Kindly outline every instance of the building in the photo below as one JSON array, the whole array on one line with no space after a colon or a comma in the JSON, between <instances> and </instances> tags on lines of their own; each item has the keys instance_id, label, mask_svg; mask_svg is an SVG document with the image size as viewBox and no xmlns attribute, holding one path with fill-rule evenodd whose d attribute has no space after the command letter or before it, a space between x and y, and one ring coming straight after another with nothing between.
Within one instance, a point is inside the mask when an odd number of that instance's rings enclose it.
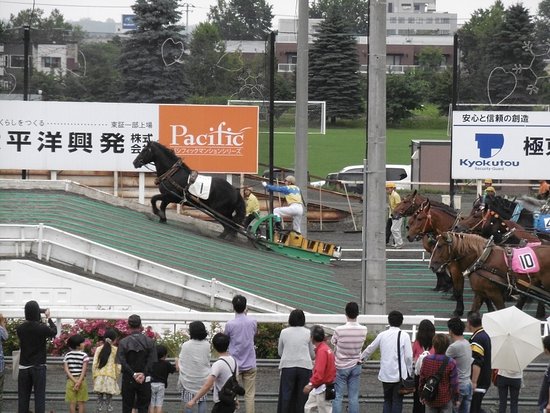
<instances>
[{"instance_id":1,"label":"building","mask_svg":"<svg viewBox=\"0 0 550 413\"><path fill-rule=\"evenodd\" d=\"M452 65L453 57L453 36L457 29L457 15L449 13L439 13L435 12L436 0L419 3L408 0L392 0L387 3L386 29L387 36L386 41L387 47L386 60L388 73L402 73L414 68L417 63L416 57L423 48L431 47L439 48L444 56L443 66ZM296 19L280 19L276 44L276 55L278 62L278 72L294 72L297 56L297 27L298 23ZM368 63L368 36L357 36L357 48L362 72L366 72ZM320 19L309 19L309 42L312 44L319 29Z\"/></svg>"},{"instance_id":2,"label":"building","mask_svg":"<svg viewBox=\"0 0 550 413\"><path fill-rule=\"evenodd\" d=\"M67 39L72 35L69 33L55 33L55 36L42 35L39 30L32 30L29 51L29 67L36 71L46 73L50 73L63 76L69 72L78 68L78 43L72 39ZM15 39L11 38L0 43L0 92L9 92L15 89L16 79L23 75L24 63L24 48L23 39Z\"/></svg>"}]
</instances>

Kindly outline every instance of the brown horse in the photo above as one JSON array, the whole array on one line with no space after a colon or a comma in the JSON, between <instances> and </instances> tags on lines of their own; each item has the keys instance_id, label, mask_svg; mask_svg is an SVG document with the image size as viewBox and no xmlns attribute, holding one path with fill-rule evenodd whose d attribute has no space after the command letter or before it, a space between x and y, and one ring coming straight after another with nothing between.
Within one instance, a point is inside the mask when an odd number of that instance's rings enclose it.
<instances>
[{"instance_id":1,"label":"brown horse","mask_svg":"<svg viewBox=\"0 0 550 413\"><path fill-rule=\"evenodd\" d=\"M408 224L408 231L407 238L411 242L418 237L422 237L424 249L431 253L435 243L435 236L443 232L448 231L453 227L457 219L457 215L453 210L445 209L432 208L430 200L426 200L409 219ZM464 285L464 280L461 272L455 269L455 266L452 265L435 272L438 278L438 285L450 276L453 289L453 296L456 301L454 314L458 316L462 315L464 311L464 301L463 297ZM489 301L488 308L492 307Z\"/></svg>"},{"instance_id":2,"label":"brown horse","mask_svg":"<svg viewBox=\"0 0 550 413\"><path fill-rule=\"evenodd\" d=\"M474 234L468 234L445 232L437 236L430 263L430 268L435 271L451 265L456 265L456 269L462 273L466 271L469 275L471 287L475 294L471 310L478 311L484 299L492 301L498 309L504 308L504 294L506 290L521 291L526 291L522 283L517 284L517 280L522 280L525 284L537 288L542 286L546 291L550 291L550 246L535 246L533 250L539 262L540 270L529 274L521 274L513 272L509 266L504 249L493 244L482 237ZM550 294L547 299L543 298L545 302L550 302ZM538 313L537 317L544 316ZM528 288L526 293L530 293Z\"/></svg>"},{"instance_id":3,"label":"brown horse","mask_svg":"<svg viewBox=\"0 0 550 413\"><path fill-rule=\"evenodd\" d=\"M457 220L457 215L454 210L435 208L431 208L431 202L429 199L423 203L411 217L408 222L407 229L408 227L407 239L411 242L423 235L431 233L436 235L450 230L454 227Z\"/></svg>"},{"instance_id":4,"label":"brown horse","mask_svg":"<svg viewBox=\"0 0 550 413\"><path fill-rule=\"evenodd\" d=\"M407 217L412 216L422 205L424 203L429 200L427 197L423 196L416 191L415 189L412 193L403 198L399 204L395 208L393 213L393 217L398 218L403 216ZM433 200L430 200L430 203L433 207L446 210L456 215L456 212L449 206L441 202Z\"/></svg>"}]
</instances>

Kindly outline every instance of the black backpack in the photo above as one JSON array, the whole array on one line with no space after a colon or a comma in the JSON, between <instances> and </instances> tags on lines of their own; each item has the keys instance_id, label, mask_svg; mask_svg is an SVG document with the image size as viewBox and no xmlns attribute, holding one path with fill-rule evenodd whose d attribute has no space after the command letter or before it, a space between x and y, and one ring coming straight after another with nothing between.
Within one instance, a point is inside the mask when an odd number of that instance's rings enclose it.
<instances>
[{"instance_id":1,"label":"black backpack","mask_svg":"<svg viewBox=\"0 0 550 413\"><path fill-rule=\"evenodd\" d=\"M433 401L437 396L439 385L440 382L446 367L449 361L449 357L445 357L445 359L441 365L436 375L429 376L426 381L420 393L420 399L423 399L427 401Z\"/></svg>"},{"instance_id":2,"label":"black backpack","mask_svg":"<svg viewBox=\"0 0 550 413\"><path fill-rule=\"evenodd\" d=\"M228 366L232 374L227 380L221 389L219 390L218 395L220 402L227 405L233 405L237 396L242 396L246 393L244 389L238 382L236 375L236 366L234 371L232 370L230 365L225 359L221 358Z\"/></svg>"}]
</instances>

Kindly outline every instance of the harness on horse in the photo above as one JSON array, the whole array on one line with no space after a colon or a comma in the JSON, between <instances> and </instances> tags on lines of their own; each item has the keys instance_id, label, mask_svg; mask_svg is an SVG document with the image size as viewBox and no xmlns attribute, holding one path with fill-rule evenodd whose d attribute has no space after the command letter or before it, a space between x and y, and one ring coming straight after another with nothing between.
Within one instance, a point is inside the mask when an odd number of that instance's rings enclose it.
<instances>
[{"instance_id":1,"label":"harness on horse","mask_svg":"<svg viewBox=\"0 0 550 413\"><path fill-rule=\"evenodd\" d=\"M500 225L504 227L504 231L506 231L502 236L502 240L498 243L502 244L506 242L513 234L516 229L517 228L509 228L509 226L503 220ZM489 209L486 215L482 221L485 221L487 215L490 215L496 218L499 218L499 214L494 211ZM522 242L524 242L523 238L520 242L520 247Z\"/></svg>"},{"instance_id":2,"label":"harness on horse","mask_svg":"<svg viewBox=\"0 0 550 413\"><path fill-rule=\"evenodd\" d=\"M504 273L497 268L491 267L486 264L487 259L491 253L495 245L492 236L488 241L482 253L472 265L463 272L464 277L468 277L475 271L482 270L502 278L506 279L506 283L500 281L484 275L478 272L478 275L487 279L506 288L509 294L518 289L517 286L518 279L515 272L511 269L512 265L511 265L513 256L514 248L508 246L504 248L507 267L507 271ZM528 283L520 279L523 286L535 289L536 287L531 285L531 277L529 273L525 273L528 279Z\"/></svg>"},{"instance_id":3,"label":"harness on horse","mask_svg":"<svg viewBox=\"0 0 550 413\"><path fill-rule=\"evenodd\" d=\"M183 164L180 158L171 168L159 177L155 178L154 184L159 185L163 185L167 190L165 181L170 184L181 192L181 194L175 194L182 198L182 202L185 202L185 198L186 192L190 186L194 183L198 176L198 172L196 170L192 170L189 175L187 186L183 187L175 181L172 177L181 169L183 169Z\"/></svg>"}]
</instances>

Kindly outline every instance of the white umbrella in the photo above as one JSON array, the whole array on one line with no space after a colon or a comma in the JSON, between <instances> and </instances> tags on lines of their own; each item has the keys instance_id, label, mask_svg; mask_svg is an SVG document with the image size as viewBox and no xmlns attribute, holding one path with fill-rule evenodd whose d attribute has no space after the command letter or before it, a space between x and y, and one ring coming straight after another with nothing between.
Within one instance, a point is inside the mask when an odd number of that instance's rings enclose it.
<instances>
[{"instance_id":1,"label":"white umbrella","mask_svg":"<svg viewBox=\"0 0 550 413\"><path fill-rule=\"evenodd\" d=\"M534 359L543 352L543 348L541 334L541 321L512 306L501 310L483 314L483 327L491 339L492 355L492 368L516 371L521 371Z\"/></svg>"}]
</instances>

